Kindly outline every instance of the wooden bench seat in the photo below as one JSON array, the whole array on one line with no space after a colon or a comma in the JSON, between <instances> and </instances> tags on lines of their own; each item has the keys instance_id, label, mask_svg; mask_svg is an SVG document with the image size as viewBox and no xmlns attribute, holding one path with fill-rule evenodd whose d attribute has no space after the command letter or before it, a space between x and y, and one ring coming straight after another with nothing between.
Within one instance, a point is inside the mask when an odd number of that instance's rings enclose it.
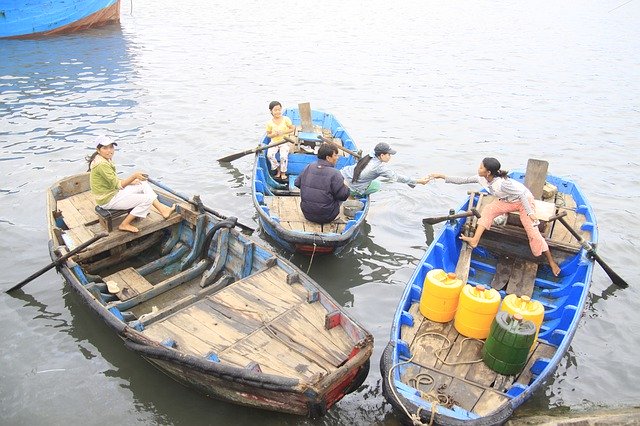
<instances>
[{"instance_id":1,"label":"wooden bench seat","mask_svg":"<svg viewBox=\"0 0 640 426\"><path fill-rule=\"evenodd\" d=\"M68 229L63 231L63 238L71 250L89 240L104 230L103 226L100 222L100 218L96 211L95 198L87 191L56 201L56 207L60 216ZM108 236L91 245L88 249L73 257L77 261L85 260L105 251L121 245L126 242L135 240L161 229L169 227L181 221L182 217L179 213L175 213L166 220L153 207L146 218L136 220L135 225L139 230L137 234L113 229ZM181 209L190 209L185 205L181 205Z\"/></svg>"},{"instance_id":2,"label":"wooden bench seat","mask_svg":"<svg viewBox=\"0 0 640 426\"><path fill-rule=\"evenodd\" d=\"M121 210L105 209L101 207L96 205L95 210L98 217L99 222L107 232L112 232L114 228L120 225L124 220L131 210Z\"/></svg>"},{"instance_id":3,"label":"wooden bench seat","mask_svg":"<svg viewBox=\"0 0 640 426\"><path fill-rule=\"evenodd\" d=\"M115 273L104 278L104 282L113 281L117 283L120 290L116 295L120 300L127 300L137 295L145 292L154 286L141 275L132 267Z\"/></svg>"}]
</instances>

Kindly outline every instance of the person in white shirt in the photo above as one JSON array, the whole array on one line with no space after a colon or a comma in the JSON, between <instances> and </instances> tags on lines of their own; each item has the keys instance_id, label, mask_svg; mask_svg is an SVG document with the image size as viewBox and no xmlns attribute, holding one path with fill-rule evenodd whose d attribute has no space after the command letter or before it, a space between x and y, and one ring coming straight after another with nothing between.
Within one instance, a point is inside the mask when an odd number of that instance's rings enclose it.
<instances>
[{"instance_id":1,"label":"person in white shirt","mask_svg":"<svg viewBox=\"0 0 640 426\"><path fill-rule=\"evenodd\" d=\"M473 237L461 236L459 237L473 247L477 246L484 231L491 228L494 218L506 213L519 211L520 220L526 232L533 255L537 257L544 254L555 276L560 275L561 269L552 257L550 250L546 241L539 231L537 218L535 213L534 198L531 192L521 183L508 177L506 171L502 170L500 162L496 158L488 157L483 159L478 169L478 174L470 177L461 177L447 176L441 173L433 173L428 176L428 180L444 179L446 183L462 184L471 183L478 183L486 189L490 195L496 196L496 200L483 208L481 217L478 221L477 228Z\"/></svg>"}]
</instances>

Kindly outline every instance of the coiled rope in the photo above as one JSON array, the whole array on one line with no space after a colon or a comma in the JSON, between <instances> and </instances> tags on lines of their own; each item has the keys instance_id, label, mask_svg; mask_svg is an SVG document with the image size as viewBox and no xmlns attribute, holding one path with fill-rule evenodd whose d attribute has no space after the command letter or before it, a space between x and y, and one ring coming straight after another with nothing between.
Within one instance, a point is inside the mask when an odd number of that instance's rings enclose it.
<instances>
[{"instance_id":1,"label":"coiled rope","mask_svg":"<svg viewBox=\"0 0 640 426\"><path fill-rule=\"evenodd\" d=\"M438 406L442 406L446 408L450 408L457 403L450 394L443 393L447 385L443 385L434 391L433 386L435 382L432 376L427 373L421 373L407 379L408 384L413 387L420 393L420 397L431 404L431 416L427 425L433 425ZM396 388L392 383L392 378L393 370L399 366L411 363L415 356L415 352L407 361L402 361L393 365L389 371L387 379L394 396L407 416L411 421L414 426L426 425L422 422L420 414L423 408L419 407L413 415L402 402L398 396ZM445 350L449 350L453 345L449 338L441 333L433 331L426 331L415 338L414 342L416 345L419 340L428 335L433 335L441 337L448 342L446 346L436 349L433 353L438 360L444 364L449 365L454 365L471 364L481 362L482 359L454 362L448 362L440 357L440 353ZM485 344L482 340L471 338L464 338L460 343L460 347L456 357L461 354L463 344L470 339ZM421 390L419 385L433 385L427 392Z\"/></svg>"}]
</instances>

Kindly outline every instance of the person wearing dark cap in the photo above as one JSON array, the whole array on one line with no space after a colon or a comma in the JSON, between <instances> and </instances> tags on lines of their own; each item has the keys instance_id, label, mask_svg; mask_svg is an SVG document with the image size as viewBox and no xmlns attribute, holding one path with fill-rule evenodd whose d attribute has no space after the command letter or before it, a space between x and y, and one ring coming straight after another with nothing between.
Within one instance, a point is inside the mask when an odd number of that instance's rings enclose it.
<instances>
[{"instance_id":1,"label":"person wearing dark cap","mask_svg":"<svg viewBox=\"0 0 640 426\"><path fill-rule=\"evenodd\" d=\"M384 142L380 142L375 147L373 151L359 160L355 165L347 166L341 170L342 175L354 196L364 196L379 191L381 185L377 178L382 176L390 180L408 184L409 186L413 187L417 184L427 184L428 178L421 178L415 179L395 172L387 164L390 160L392 155L396 154L396 150L392 149L388 143Z\"/></svg>"},{"instance_id":2,"label":"person wearing dark cap","mask_svg":"<svg viewBox=\"0 0 640 426\"><path fill-rule=\"evenodd\" d=\"M296 179L294 183L300 190L301 200L300 207L306 219L313 222L322 224L331 222L337 217L340 211L340 203L349 197L350 191L341 174L335 167L339 154L338 147L333 143L322 143L318 149L318 161L308 165Z\"/></svg>"},{"instance_id":3,"label":"person wearing dark cap","mask_svg":"<svg viewBox=\"0 0 640 426\"><path fill-rule=\"evenodd\" d=\"M140 231L131 224L136 217L145 218L151 206L155 207L166 220L175 210L175 205L169 207L159 202L155 193L147 181L147 176L140 172L135 172L130 176L124 179L119 179L116 174L116 167L112 160L117 143L105 136L101 136L96 139L97 146L96 151L87 158L89 165L91 191L95 198L97 205L105 209L126 210L131 210L119 227L120 230L135 233Z\"/></svg>"}]
</instances>

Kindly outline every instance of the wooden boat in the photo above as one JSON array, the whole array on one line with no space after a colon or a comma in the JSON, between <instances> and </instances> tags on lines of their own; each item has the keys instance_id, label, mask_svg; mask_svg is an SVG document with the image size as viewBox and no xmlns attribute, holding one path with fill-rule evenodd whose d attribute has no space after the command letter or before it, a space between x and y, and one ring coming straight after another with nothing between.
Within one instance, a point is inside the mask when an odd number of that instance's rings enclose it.
<instances>
[{"instance_id":1,"label":"wooden boat","mask_svg":"<svg viewBox=\"0 0 640 426\"><path fill-rule=\"evenodd\" d=\"M383 393L407 423L413 420L443 425L480 425L501 424L550 377L566 353L577 328L588 296L593 264L582 247L560 222L548 222L543 233L562 272L559 278L553 276L548 265L539 265L540 261L531 254L524 230L509 219L505 225L492 227L484 233L477 248L471 251L458 237L463 229L465 219L460 218L444 226L426 252L406 286L393 320L391 338L380 361L383 380ZM441 323L424 318L419 309L426 274L436 268L464 275L468 270L468 285L498 288L503 301L507 294L527 295L543 304L544 314L537 341L530 350L523 370L519 374L505 375L496 373L482 361L481 349L484 341L467 339L457 331L453 321ZM537 198L542 192L544 180L557 187L557 194L551 193L548 200L555 212L568 214L564 218L586 241L597 242L596 221L591 207L576 184L560 177L540 174L543 183L527 182L527 178L536 179L528 166L527 173L510 173L511 178L524 181ZM471 195L461 207L462 211L469 209L470 199L482 209L491 199L485 195L479 204L480 194Z\"/></svg>"},{"instance_id":2,"label":"wooden boat","mask_svg":"<svg viewBox=\"0 0 640 426\"><path fill-rule=\"evenodd\" d=\"M343 206L337 218L329 224L319 224L306 220L300 208L300 190L293 185L296 178L308 164L318 161L313 146L323 140L330 141L347 150L340 150L341 155L335 167L339 169L356 163L357 147L344 128L333 115L325 112L307 110L303 108L301 112L295 109L284 110L283 115L289 117L297 129L288 159L288 182L278 182L269 174L270 166L265 149L256 154L252 178L252 196L262 229L281 246L291 252L298 252L308 255L334 253L341 249L358 235L365 220L369 207L369 196L358 199L364 207L352 217L347 216ZM261 142L262 146L268 144L271 140L265 136Z\"/></svg>"},{"instance_id":3,"label":"wooden boat","mask_svg":"<svg viewBox=\"0 0 640 426\"><path fill-rule=\"evenodd\" d=\"M235 218L219 219L213 210L157 184L167 191L158 191L160 201L167 205L178 203L178 211L165 220L154 209L147 218L135 222L140 232L135 234L114 230L61 265L60 272L85 303L123 339L126 347L138 353L166 374L215 398L259 408L314 417L321 415L346 394L358 388L368 374L373 337L345 313L337 303L311 279L291 264L234 229ZM48 214L51 256L54 260L99 234L102 229L89 188L89 174L70 176L54 184L48 192Z\"/></svg>"},{"instance_id":4,"label":"wooden boat","mask_svg":"<svg viewBox=\"0 0 640 426\"><path fill-rule=\"evenodd\" d=\"M53 35L78 31L120 21L120 0L12 0L8 4L0 5L0 38L24 38Z\"/></svg>"}]
</instances>

